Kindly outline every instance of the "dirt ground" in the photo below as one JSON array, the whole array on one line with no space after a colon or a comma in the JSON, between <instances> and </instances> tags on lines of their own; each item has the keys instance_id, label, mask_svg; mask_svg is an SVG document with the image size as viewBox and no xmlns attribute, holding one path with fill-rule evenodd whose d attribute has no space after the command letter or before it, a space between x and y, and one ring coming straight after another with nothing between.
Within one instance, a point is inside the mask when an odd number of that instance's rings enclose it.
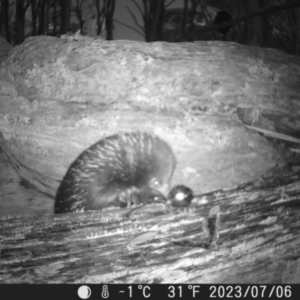
<instances>
[{"instance_id":1,"label":"dirt ground","mask_svg":"<svg viewBox=\"0 0 300 300\"><path fill-rule=\"evenodd\" d=\"M4 153L0 151L0 217L7 216L14 216L19 215L23 216L27 215L48 214L53 214L53 210L54 200L48 196L35 190L26 187L20 184L20 178L8 160Z\"/></svg>"}]
</instances>

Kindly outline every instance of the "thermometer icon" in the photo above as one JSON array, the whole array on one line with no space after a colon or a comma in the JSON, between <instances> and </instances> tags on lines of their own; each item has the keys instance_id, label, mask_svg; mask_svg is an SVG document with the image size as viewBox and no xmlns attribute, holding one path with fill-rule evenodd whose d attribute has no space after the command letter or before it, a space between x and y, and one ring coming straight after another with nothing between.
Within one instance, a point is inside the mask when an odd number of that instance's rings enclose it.
<instances>
[{"instance_id":1,"label":"thermometer icon","mask_svg":"<svg viewBox=\"0 0 300 300\"><path fill-rule=\"evenodd\" d=\"M109 296L108 290L108 286L107 285L103 285L101 297L102 295L102 298L108 298Z\"/></svg>"}]
</instances>

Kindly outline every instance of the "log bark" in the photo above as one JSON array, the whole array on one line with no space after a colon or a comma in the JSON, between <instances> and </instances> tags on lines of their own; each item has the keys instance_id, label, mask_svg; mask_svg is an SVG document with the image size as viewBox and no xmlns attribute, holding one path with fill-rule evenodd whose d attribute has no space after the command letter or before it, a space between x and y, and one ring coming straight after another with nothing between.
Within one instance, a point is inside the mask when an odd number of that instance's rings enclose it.
<instances>
[{"instance_id":1,"label":"log bark","mask_svg":"<svg viewBox=\"0 0 300 300\"><path fill-rule=\"evenodd\" d=\"M150 205L135 211L129 218L123 217L128 209L109 209L97 212L73 213L55 216L9 217L0 219L1 241L0 264L0 283L257 283L300 283L300 265L299 253L300 245L300 205L299 201L300 189L300 159L288 167L271 170L264 177L254 182L242 185L235 189L226 191L222 190L206 195L207 204L203 204L204 197L197 196L192 202L188 212L172 210L166 212L163 205ZM221 207L219 231L219 239L209 244L203 235L202 221L207 215L210 208L217 205Z\"/></svg>"},{"instance_id":2,"label":"log bark","mask_svg":"<svg viewBox=\"0 0 300 300\"><path fill-rule=\"evenodd\" d=\"M263 49L222 42L202 42L173 44L163 43L145 43L126 41L106 41L77 36L62 39L41 36L29 38L11 54L5 62L0 84L0 144L20 175L41 191L53 196L65 172L74 159L89 146L105 136L122 131L144 130L157 134L171 145L177 158L177 165L172 184L184 184L189 186L197 193L233 186L259 177L267 170L282 161L281 151L258 133L246 128L245 124L293 135L299 130L298 114L299 108L299 58L271 49Z\"/></svg>"}]
</instances>

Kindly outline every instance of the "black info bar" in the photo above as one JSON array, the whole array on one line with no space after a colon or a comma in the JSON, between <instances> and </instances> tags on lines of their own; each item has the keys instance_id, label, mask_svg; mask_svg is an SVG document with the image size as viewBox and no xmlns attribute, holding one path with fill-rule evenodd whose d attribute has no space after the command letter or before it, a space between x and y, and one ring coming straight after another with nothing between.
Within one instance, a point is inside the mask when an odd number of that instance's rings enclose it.
<instances>
[{"instance_id":1,"label":"black info bar","mask_svg":"<svg viewBox=\"0 0 300 300\"><path fill-rule=\"evenodd\" d=\"M6 299L53 299L55 300L64 299L121 299L219 299L300 299L300 285L293 284L289 285L285 284L195 284L38 284L6 284L0 286L0 290L1 298Z\"/></svg>"}]
</instances>

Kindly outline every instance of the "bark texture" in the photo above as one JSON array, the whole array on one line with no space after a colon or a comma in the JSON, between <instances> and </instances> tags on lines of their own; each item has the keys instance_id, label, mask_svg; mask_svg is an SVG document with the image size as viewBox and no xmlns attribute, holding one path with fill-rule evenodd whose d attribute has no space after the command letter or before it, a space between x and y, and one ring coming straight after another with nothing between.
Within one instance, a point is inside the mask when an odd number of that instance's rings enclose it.
<instances>
[{"instance_id":1,"label":"bark texture","mask_svg":"<svg viewBox=\"0 0 300 300\"><path fill-rule=\"evenodd\" d=\"M300 164L299 159L289 168L271 170L264 178L228 191L221 190L205 196L208 203L202 204L204 197L195 197L188 212L179 210L164 211L164 205L150 205L134 212L129 219L125 217L126 209L109 209L97 212L74 213L55 216L7 217L0 220L1 239L0 266L0 283L257 283L299 283L300 273L300 205L299 201L300 189ZM210 209L216 206L220 207L219 239L209 243L203 233L202 224Z\"/></svg>"}]
</instances>

